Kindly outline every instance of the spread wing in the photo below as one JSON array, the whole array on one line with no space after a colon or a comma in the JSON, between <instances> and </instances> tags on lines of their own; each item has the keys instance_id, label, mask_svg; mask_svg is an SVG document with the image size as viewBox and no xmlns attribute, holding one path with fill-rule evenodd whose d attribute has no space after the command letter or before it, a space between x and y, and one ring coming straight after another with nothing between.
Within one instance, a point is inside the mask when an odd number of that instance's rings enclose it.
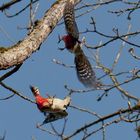
<instances>
[{"instance_id":1,"label":"spread wing","mask_svg":"<svg viewBox=\"0 0 140 140\"><path fill-rule=\"evenodd\" d=\"M53 113L49 113L41 125L47 124L48 123L53 122L59 119L61 119L67 116L69 114L65 111L61 112Z\"/></svg>"},{"instance_id":2,"label":"spread wing","mask_svg":"<svg viewBox=\"0 0 140 140\"><path fill-rule=\"evenodd\" d=\"M74 5L71 1L68 0L65 6L64 11L64 15L63 13L64 17L65 27L68 34L69 35L70 35L76 39L78 40L79 36L79 33L77 25L75 20Z\"/></svg>"},{"instance_id":3,"label":"spread wing","mask_svg":"<svg viewBox=\"0 0 140 140\"><path fill-rule=\"evenodd\" d=\"M81 54L77 54L75 57L75 61L77 76L80 82L83 83L84 86L87 87L92 88L96 88L100 85L98 81L97 80L95 73L93 70L91 65L89 61L86 56L85 56L83 52Z\"/></svg>"}]
</instances>

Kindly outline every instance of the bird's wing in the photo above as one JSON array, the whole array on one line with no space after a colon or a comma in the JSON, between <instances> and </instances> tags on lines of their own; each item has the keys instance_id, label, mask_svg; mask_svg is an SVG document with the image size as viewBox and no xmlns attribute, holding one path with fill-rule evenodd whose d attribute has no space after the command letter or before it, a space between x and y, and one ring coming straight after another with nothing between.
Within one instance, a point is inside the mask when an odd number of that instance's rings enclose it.
<instances>
[{"instance_id":1,"label":"bird's wing","mask_svg":"<svg viewBox=\"0 0 140 140\"><path fill-rule=\"evenodd\" d=\"M79 38L79 32L78 27L75 20L74 6L73 2L72 2L69 0L68 0L65 6L64 11L64 15L63 13L64 17L65 27L68 34L69 35L70 35L76 39L78 40Z\"/></svg>"},{"instance_id":2,"label":"bird's wing","mask_svg":"<svg viewBox=\"0 0 140 140\"><path fill-rule=\"evenodd\" d=\"M65 111L61 112L53 113L49 113L43 122L42 125L52 122L57 121L55 120L61 119L67 116L69 114Z\"/></svg>"},{"instance_id":3,"label":"bird's wing","mask_svg":"<svg viewBox=\"0 0 140 140\"><path fill-rule=\"evenodd\" d=\"M99 82L98 82L94 71L93 70L91 65L89 61L83 52L82 53L75 56L75 61L77 76L79 80L85 87L92 88L97 88L99 86Z\"/></svg>"}]
</instances>

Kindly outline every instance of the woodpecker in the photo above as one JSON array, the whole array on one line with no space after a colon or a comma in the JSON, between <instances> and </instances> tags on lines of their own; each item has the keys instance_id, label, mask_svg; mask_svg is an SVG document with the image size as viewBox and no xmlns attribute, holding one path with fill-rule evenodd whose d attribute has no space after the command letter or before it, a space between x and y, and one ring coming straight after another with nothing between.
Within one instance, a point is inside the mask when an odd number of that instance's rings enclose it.
<instances>
[{"instance_id":1,"label":"woodpecker","mask_svg":"<svg viewBox=\"0 0 140 140\"><path fill-rule=\"evenodd\" d=\"M67 33L68 34L62 37L63 42L64 40L65 46L69 51L75 55L75 59L74 61L75 63L77 76L79 80L85 87L92 88L96 88L100 86L101 85L98 81L90 63L83 51L81 47L82 47L82 43L79 40L79 34L78 27L75 20L74 5L73 1L69 0L68 0L65 6L64 11L64 20L65 26Z\"/></svg>"},{"instance_id":2,"label":"woodpecker","mask_svg":"<svg viewBox=\"0 0 140 140\"><path fill-rule=\"evenodd\" d=\"M40 95L40 92L38 88L33 86L30 86L30 88L35 98L38 109L43 113L44 113L44 114L46 117L42 124L40 125L43 125L50 122L66 117L69 114L66 111L67 108L70 104L71 98L68 96L64 99L63 100L58 98L52 97L45 98Z\"/></svg>"}]
</instances>

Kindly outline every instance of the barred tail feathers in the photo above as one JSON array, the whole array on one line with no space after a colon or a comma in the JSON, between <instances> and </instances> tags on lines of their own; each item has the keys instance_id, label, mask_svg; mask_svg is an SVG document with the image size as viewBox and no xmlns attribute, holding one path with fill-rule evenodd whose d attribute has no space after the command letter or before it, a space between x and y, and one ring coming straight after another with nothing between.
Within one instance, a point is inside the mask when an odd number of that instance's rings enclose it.
<instances>
[{"instance_id":1,"label":"barred tail feathers","mask_svg":"<svg viewBox=\"0 0 140 140\"><path fill-rule=\"evenodd\" d=\"M90 88L97 88L99 86L99 82L98 82L94 71L93 70L91 65L89 61L83 52L82 50L81 53L76 55L75 56L75 62L77 74L77 76L79 80L80 82L81 80L81 84L82 82L84 86Z\"/></svg>"}]
</instances>

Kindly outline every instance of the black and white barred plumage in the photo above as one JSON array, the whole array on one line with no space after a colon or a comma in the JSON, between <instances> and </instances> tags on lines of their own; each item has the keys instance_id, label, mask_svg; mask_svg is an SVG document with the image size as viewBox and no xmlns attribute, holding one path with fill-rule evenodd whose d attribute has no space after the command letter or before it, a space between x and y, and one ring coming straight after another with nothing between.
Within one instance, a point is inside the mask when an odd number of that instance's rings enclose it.
<instances>
[{"instance_id":1,"label":"black and white barred plumage","mask_svg":"<svg viewBox=\"0 0 140 140\"><path fill-rule=\"evenodd\" d=\"M100 86L98 81L97 80L95 73L93 70L91 65L89 61L82 50L81 50L77 53L76 53L75 57L75 61L77 76L79 80L85 87L92 88L96 88Z\"/></svg>"},{"instance_id":2,"label":"black and white barred plumage","mask_svg":"<svg viewBox=\"0 0 140 140\"><path fill-rule=\"evenodd\" d=\"M74 6L73 2L71 2L70 0L68 1L67 2L64 9L64 17L65 27L68 34L69 35L75 39L77 39L78 41L79 37L79 32L75 19Z\"/></svg>"}]
</instances>

